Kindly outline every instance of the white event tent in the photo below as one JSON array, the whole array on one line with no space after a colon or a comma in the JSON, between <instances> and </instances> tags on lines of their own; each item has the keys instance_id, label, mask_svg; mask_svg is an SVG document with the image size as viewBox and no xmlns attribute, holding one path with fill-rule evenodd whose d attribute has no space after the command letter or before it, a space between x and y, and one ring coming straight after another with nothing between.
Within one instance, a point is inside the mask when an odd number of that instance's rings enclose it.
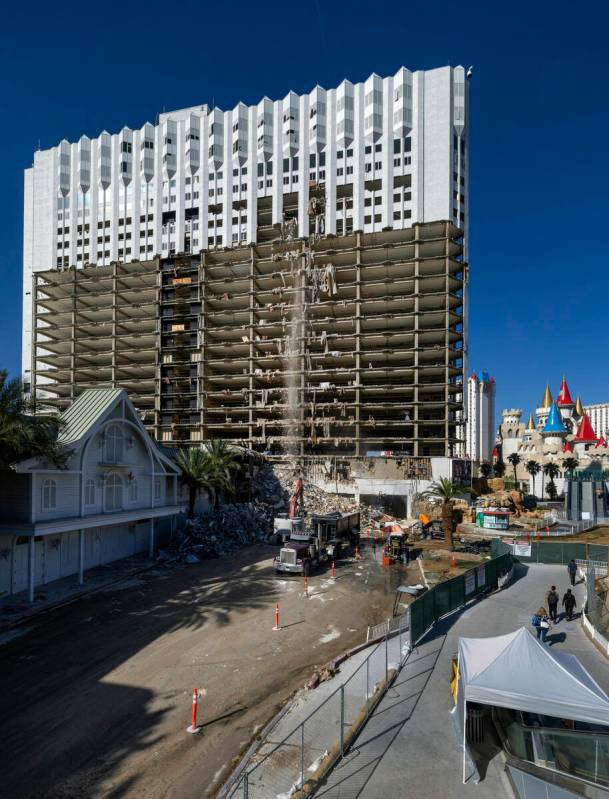
<instances>
[{"instance_id":1,"label":"white event tent","mask_svg":"<svg viewBox=\"0 0 609 799\"><path fill-rule=\"evenodd\" d=\"M576 656L565 652L552 650L538 641L525 627L510 634L487 638L459 638L458 669L459 676L456 705L452 712L457 714L463 737L463 781L466 782L466 733L467 703L471 702L609 726L609 697L582 665Z\"/></svg>"}]
</instances>

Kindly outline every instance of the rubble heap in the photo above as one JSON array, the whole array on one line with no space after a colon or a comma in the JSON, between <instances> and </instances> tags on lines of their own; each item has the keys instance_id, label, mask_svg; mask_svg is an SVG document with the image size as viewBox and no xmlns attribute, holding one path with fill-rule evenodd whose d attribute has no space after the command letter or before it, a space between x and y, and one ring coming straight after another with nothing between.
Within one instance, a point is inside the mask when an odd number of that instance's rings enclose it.
<instances>
[{"instance_id":1,"label":"rubble heap","mask_svg":"<svg viewBox=\"0 0 609 799\"><path fill-rule=\"evenodd\" d=\"M358 505L355 497L345 496L327 492L306 478L306 470L302 470L304 474L304 508L308 520L313 515L323 515L338 511L345 513L360 511L361 536L373 535L374 521L381 516L377 511L364 505ZM287 510L297 467L290 464L272 463L266 462L260 470L256 478L255 492L258 499L263 502L270 503L279 512Z\"/></svg>"},{"instance_id":2,"label":"rubble heap","mask_svg":"<svg viewBox=\"0 0 609 799\"><path fill-rule=\"evenodd\" d=\"M267 543L273 531L273 521L276 515L287 511L295 475L295 466L264 462L258 469L252 485L252 501L245 503L223 504L218 508L187 521L178 541L177 551L162 550L159 554L159 560L178 559L187 563L195 563L202 559L224 556L238 548L258 543ZM346 497L328 493L307 480L305 475L304 506L307 519L316 514L328 514L336 511L343 512L360 511L361 536L374 535L375 523L383 514L366 506L359 507L354 497Z\"/></svg>"},{"instance_id":3,"label":"rubble heap","mask_svg":"<svg viewBox=\"0 0 609 799\"><path fill-rule=\"evenodd\" d=\"M272 529L274 513L269 506L259 502L236 504L226 504L215 510L187 521L179 541L177 554L180 559L188 563L194 563L206 558L222 557L239 548L257 543L266 543L268 536Z\"/></svg>"}]
</instances>

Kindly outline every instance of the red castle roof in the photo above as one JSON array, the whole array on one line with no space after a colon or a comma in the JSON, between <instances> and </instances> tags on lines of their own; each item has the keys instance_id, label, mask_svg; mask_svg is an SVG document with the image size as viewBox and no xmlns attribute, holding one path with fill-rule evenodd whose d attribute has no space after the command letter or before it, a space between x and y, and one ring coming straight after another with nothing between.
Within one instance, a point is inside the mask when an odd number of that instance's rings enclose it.
<instances>
[{"instance_id":1,"label":"red castle roof","mask_svg":"<svg viewBox=\"0 0 609 799\"><path fill-rule=\"evenodd\" d=\"M573 451L573 449L571 443L572 442L566 441L564 446L563 448L563 452L568 452L572 453Z\"/></svg>"},{"instance_id":2,"label":"red castle roof","mask_svg":"<svg viewBox=\"0 0 609 799\"><path fill-rule=\"evenodd\" d=\"M584 414L578 428L574 441L577 442L594 443L597 439L587 414Z\"/></svg>"},{"instance_id":3,"label":"red castle roof","mask_svg":"<svg viewBox=\"0 0 609 799\"><path fill-rule=\"evenodd\" d=\"M559 393L557 399L557 406L572 406L575 404L571 398L565 376L563 377Z\"/></svg>"},{"instance_id":4,"label":"red castle roof","mask_svg":"<svg viewBox=\"0 0 609 799\"><path fill-rule=\"evenodd\" d=\"M605 447L607 446L607 443L604 437L605 436L601 436L596 445L596 448Z\"/></svg>"}]
</instances>

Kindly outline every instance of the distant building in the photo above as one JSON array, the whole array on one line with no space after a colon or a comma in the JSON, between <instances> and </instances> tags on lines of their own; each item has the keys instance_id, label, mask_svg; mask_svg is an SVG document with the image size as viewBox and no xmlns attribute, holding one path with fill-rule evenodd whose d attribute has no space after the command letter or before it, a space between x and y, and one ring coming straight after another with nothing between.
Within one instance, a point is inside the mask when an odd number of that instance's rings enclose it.
<instances>
[{"instance_id":1,"label":"distant building","mask_svg":"<svg viewBox=\"0 0 609 799\"><path fill-rule=\"evenodd\" d=\"M28 590L29 600L33 602L35 587L75 574L82 584L85 570L142 552L153 553L158 542L169 534L184 504L179 501L178 467L151 439L125 391L120 389L86 390L62 415L65 425L59 441L70 455L64 469L41 458L32 458L3 473L0 488L0 595Z\"/></svg>"},{"instance_id":2,"label":"distant building","mask_svg":"<svg viewBox=\"0 0 609 799\"><path fill-rule=\"evenodd\" d=\"M599 404L584 405L583 410L589 419L597 438L605 437L609 439L609 403L597 403Z\"/></svg>"},{"instance_id":3,"label":"distant building","mask_svg":"<svg viewBox=\"0 0 609 799\"><path fill-rule=\"evenodd\" d=\"M466 432L465 457L477 461L490 459L495 439L495 380L486 372L482 372L479 378L474 372L467 382L467 413Z\"/></svg>"}]
</instances>

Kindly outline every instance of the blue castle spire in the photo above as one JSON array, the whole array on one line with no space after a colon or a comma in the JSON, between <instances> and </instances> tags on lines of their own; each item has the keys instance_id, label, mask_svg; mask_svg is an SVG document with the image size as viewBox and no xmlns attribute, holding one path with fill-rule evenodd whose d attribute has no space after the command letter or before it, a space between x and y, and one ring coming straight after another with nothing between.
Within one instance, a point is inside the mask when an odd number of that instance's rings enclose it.
<instances>
[{"instance_id":1,"label":"blue castle spire","mask_svg":"<svg viewBox=\"0 0 609 799\"><path fill-rule=\"evenodd\" d=\"M560 411L555 401L553 401L545 424L541 432L544 434L560 435L568 432L561 416Z\"/></svg>"}]
</instances>

